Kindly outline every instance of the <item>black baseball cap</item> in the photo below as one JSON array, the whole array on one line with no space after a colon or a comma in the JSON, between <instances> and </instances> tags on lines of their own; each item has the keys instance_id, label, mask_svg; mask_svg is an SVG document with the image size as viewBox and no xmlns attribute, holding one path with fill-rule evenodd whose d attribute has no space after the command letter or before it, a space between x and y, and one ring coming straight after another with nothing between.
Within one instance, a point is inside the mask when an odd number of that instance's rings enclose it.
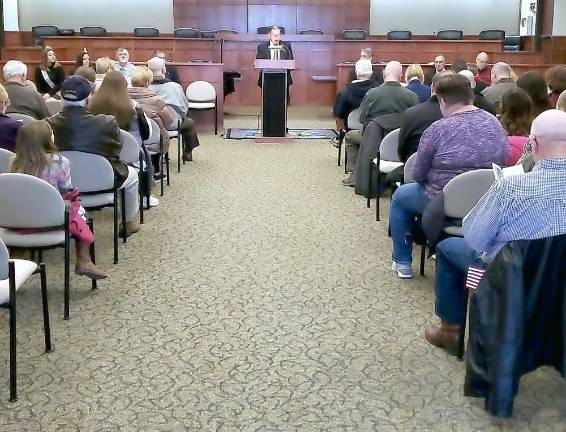
<instances>
[{"instance_id":1,"label":"black baseball cap","mask_svg":"<svg viewBox=\"0 0 566 432\"><path fill-rule=\"evenodd\" d=\"M74 102L83 100L87 98L91 93L91 85L89 81L85 78L81 76L77 75L73 75L64 80L61 86L61 97L65 100Z\"/></svg>"}]
</instances>

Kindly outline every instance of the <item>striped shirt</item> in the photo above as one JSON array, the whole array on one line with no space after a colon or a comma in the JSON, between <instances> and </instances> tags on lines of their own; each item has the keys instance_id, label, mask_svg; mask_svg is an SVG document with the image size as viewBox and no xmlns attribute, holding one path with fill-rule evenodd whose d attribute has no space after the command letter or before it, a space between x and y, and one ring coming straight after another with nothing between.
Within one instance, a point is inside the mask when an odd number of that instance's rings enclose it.
<instances>
[{"instance_id":1,"label":"striped shirt","mask_svg":"<svg viewBox=\"0 0 566 432\"><path fill-rule=\"evenodd\" d=\"M499 251L507 242L515 240L532 240L566 234L566 158L545 159L538 162L530 173L504 177L496 181L464 219L462 225L465 239L474 250L483 253L482 259L487 262L491 261Z\"/></svg>"}]
</instances>

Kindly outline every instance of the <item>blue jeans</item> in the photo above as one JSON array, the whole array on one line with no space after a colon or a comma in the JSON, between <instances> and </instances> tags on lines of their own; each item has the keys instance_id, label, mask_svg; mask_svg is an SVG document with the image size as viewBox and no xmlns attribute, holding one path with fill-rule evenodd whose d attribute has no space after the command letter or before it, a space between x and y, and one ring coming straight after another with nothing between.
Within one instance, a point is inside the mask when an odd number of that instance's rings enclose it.
<instances>
[{"instance_id":1,"label":"blue jeans","mask_svg":"<svg viewBox=\"0 0 566 432\"><path fill-rule=\"evenodd\" d=\"M410 231L414 224L416 217L421 215L429 202L430 201L426 194L423 186L417 183L411 183L400 186L393 195L390 210L390 223L391 235L393 243L393 260L399 264L410 265L412 261L412 252L413 240Z\"/></svg>"},{"instance_id":2,"label":"blue jeans","mask_svg":"<svg viewBox=\"0 0 566 432\"><path fill-rule=\"evenodd\" d=\"M456 237L451 237L440 242L436 249L436 302L435 307L436 313L442 321L454 325L458 325L462 323L466 312L464 309L465 280L467 271L469 266L484 268L485 264L480 260L480 254L473 250L467 243L464 238Z\"/></svg>"}]
</instances>

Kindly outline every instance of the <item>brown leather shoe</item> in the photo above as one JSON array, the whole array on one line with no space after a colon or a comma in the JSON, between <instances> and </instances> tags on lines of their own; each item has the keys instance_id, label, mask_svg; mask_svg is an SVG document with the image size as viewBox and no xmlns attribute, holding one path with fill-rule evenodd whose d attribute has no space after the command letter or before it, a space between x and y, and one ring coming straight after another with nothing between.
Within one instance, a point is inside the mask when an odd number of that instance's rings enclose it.
<instances>
[{"instance_id":1,"label":"brown leather shoe","mask_svg":"<svg viewBox=\"0 0 566 432\"><path fill-rule=\"evenodd\" d=\"M440 326L433 325L428 327L425 331L425 339L432 345L443 348L450 354L456 356L458 352L460 326L446 324L442 322Z\"/></svg>"},{"instance_id":2,"label":"brown leather shoe","mask_svg":"<svg viewBox=\"0 0 566 432\"><path fill-rule=\"evenodd\" d=\"M193 161L192 152L183 152L183 156L182 157L183 161Z\"/></svg>"}]
</instances>

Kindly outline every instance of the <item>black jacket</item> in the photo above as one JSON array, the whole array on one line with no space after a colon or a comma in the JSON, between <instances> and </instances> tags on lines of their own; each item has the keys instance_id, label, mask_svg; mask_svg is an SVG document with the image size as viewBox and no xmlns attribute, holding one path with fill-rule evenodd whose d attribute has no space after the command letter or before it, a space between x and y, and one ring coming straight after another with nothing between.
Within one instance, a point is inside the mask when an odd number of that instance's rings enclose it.
<instances>
[{"instance_id":1,"label":"black jacket","mask_svg":"<svg viewBox=\"0 0 566 432\"><path fill-rule=\"evenodd\" d=\"M495 116L496 114L496 110L494 105L492 104L487 100L485 98L481 93L475 93L475 97L474 104L477 108L482 109L486 111Z\"/></svg>"},{"instance_id":2,"label":"black jacket","mask_svg":"<svg viewBox=\"0 0 566 432\"><path fill-rule=\"evenodd\" d=\"M101 114L95 115L81 107L66 107L59 113L46 119L50 124L53 130L56 145L60 151L78 151L104 156L113 166L116 178L116 184L122 184L128 175L128 167L119 161L120 153L122 145L119 139L119 129L117 121L113 116Z\"/></svg>"},{"instance_id":3,"label":"black jacket","mask_svg":"<svg viewBox=\"0 0 566 432\"><path fill-rule=\"evenodd\" d=\"M53 68L50 67L47 72L49 78L53 83L55 87L51 87L44 78L40 67L36 68L35 75L35 82L38 92L42 94L48 93L49 95L54 96L58 92L59 92L62 84L65 79L65 73L62 67L61 66Z\"/></svg>"},{"instance_id":4,"label":"black jacket","mask_svg":"<svg viewBox=\"0 0 566 432\"><path fill-rule=\"evenodd\" d=\"M181 84L177 69L175 66L166 63L166 71L165 78L171 81Z\"/></svg>"},{"instance_id":5,"label":"black jacket","mask_svg":"<svg viewBox=\"0 0 566 432\"><path fill-rule=\"evenodd\" d=\"M333 109L334 117L346 120L352 111L360 106L361 102L369 89L379 86L374 80L366 80L347 84L337 96Z\"/></svg>"},{"instance_id":6,"label":"black jacket","mask_svg":"<svg viewBox=\"0 0 566 432\"><path fill-rule=\"evenodd\" d=\"M260 43L257 47L256 59L271 59L271 54L269 49L270 41ZM290 44L286 42L282 41L280 42L283 47L280 54L280 60L290 60L294 59L292 49ZM289 70L287 79L288 81L288 86L293 84L292 76ZM262 87L261 86L261 71L258 80L258 86Z\"/></svg>"},{"instance_id":7,"label":"black jacket","mask_svg":"<svg viewBox=\"0 0 566 432\"><path fill-rule=\"evenodd\" d=\"M437 97L434 94L429 100L409 108L403 112L401 128L399 138L398 154L401 161L405 162L411 155L417 151L420 139L425 130L434 122L442 118L442 115Z\"/></svg>"},{"instance_id":8,"label":"black jacket","mask_svg":"<svg viewBox=\"0 0 566 432\"><path fill-rule=\"evenodd\" d=\"M564 317L566 313L566 267L563 260L566 255L566 235L543 239L514 241L506 244L488 268L476 292L470 299L470 326L464 392L465 396L484 397L486 410L495 416L508 417L512 415L513 399L519 388L519 381L522 376L544 365L553 366L562 376L566 378L566 321Z\"/></svg>"},{"instance_id":9,"label":"black jacket","mask_svg":"<svg viewBox=\"0 0 566 432\"><path fill-rule=\"evenodd\" d=\"M383 84L384 81L383 78L382 68L381 68L377 66L373 66L373 71L374 71L371 79L379 85ZM349 77L349 82L351 82L357 79L356 73L355 70L355 66L354 66L351 71Z\"/></svg>"}]
</instances>

